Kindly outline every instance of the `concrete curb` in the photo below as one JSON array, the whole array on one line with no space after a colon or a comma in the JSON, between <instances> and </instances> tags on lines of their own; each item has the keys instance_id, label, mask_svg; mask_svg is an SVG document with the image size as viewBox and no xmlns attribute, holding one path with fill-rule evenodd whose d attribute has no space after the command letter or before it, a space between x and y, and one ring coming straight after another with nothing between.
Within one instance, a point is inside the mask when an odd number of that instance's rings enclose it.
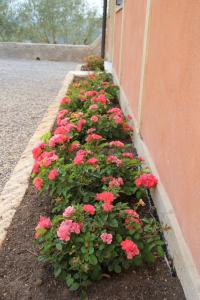
<instances>
[{"instance_id":1,"label":"concrete curb","mask_svg":"<svg viewBox=\"0 0 200 300\"><path fill-rule=\"evenodd\" d=\"M62 87L59 92L56 98L54 103L48 107L48 109L34 134L30 140L26 148L13 171L10 178L7 182L0 196L0 248L6 236L7 230L11 223L15 213L21 202L27 190L33 166L32 150L35 145L40 141L42 135L51 130L55 122L56 118L59 108L59 100L66 95L69 86L73 80L75 76L82 76L87 75L87 72L80 72L81 65L77 65L76 71L72 71L67 74L63 82Z\"/></svg>"},{"instance_id":2,"label":"concrete curb","mask_svg":"<svg viewBox=\"0 0 200 300\"><path fill-rule=\"evenodd\" d=\"M159 217L161 222L170 226L172 229L165 233L165 238L168 245L168 249L171 257L173 261L178 276L181 282L185 295L188 300L200 300L200 277L192 257L192 255L185 240L182 232L176 217L176 215L172 205L169 197L160 179L159 178L159 174L147 147L141 138L139 131L139 127L134 116L128 100L122 88L120 87L120 104L122 109L124 113L133 116L133 125L135 129L133 139L134 145L137 150L138 154L143 157L155 176L158 178L159 183L156 189L152 194L157 211ZM114 70L112 68L112 72L114 79L115 83L120 86L118 78ZM111 71L111 65L107 63L106 67Z\"/></svg>"}]
</instances>

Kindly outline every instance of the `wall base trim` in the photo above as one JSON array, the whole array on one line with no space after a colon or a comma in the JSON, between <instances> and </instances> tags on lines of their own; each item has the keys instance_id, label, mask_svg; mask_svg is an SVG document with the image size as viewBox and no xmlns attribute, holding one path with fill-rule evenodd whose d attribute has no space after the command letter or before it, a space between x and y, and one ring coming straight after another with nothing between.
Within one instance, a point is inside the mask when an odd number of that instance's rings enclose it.
<instances>
[{"instance_id":1,"label":"wall base trim","mask_svg":"<svg viewBox=\"0 0 200 300\"><path fill-rule=\"evenodd\" d=\"M121 107L126 116L128 114L133 117L134 134L133 139L134 145L137 150L138 154L142 156L152 171L152 173L159 179L159 183L156 189L151 193L161 222L170 226L172 230L170 230L164 234L168 248L169 253L172 259L178 276L181 282L185 295L188 300L200 300L200 275L196 267L191 253L185 240L177 219L175 212L171 203L172 203L162 183L157 170L147 146L141 137L138 124L136 118L135 118L126 95L121 86L118 78L114 69L112 69L113 78L115 83L120 86L120 101ZM111 70L111 66L109 63L109 73ZM105 68L107 65L105 63Z\"/></svg>"}]
</instances>

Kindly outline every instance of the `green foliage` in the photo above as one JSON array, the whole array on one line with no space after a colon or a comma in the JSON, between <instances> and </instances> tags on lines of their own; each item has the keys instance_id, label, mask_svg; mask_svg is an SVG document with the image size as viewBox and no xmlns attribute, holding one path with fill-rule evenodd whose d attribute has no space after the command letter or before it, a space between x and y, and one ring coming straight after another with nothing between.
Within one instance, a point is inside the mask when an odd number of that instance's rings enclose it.
<instances>
[{"instance_id":1,"label":"green foliage","mask_svg":"<svg viewBox=\"0 0 200 300\"><path fill-rule=\"evenodd\" d=\"M103 71L104 69L104 61L101 57L93 55L86 57L86 59L85 59L88 69L92 71Z\"/></svg>"},{"instance_id":2,"label":"green foliage","mask_svg":"<svg viewBox=\"0 0 200 300\"><path fill-rule=\"evenodd\" d=\"M52 228L39 236L37 240L41 250L40 255L40 260L51 263L54 269L54 273L55 277L59 277L65 281L71 291L74 291L80 288L85 288L93 282L101 279L103 273L108 272L120 273L123 269L127 269L131 266L140 266L144 261L151 262L155 261L156 256L163 256L162 247L163 243L158 235L160 228L156 221L152 219L145 219L144 227L142 219L140 224L133 222L128 223L133 225L133 229L129 230L127 224L127 210L130 208L125 204L120 203L116 204L112 212L108 213L103 212L100 202L95 204L95 213L92 217L89 213L83 211L82 205L74 205L75 213L68 218L63 218L63 216L57 216L52 219ZM60 241L57 232L64 219L64 222L69 219L82 225L82 231L78 234L72 233L69 241ZM122 239L126 241L127 237L138 246L140 253L132 259L127 259L126 253L121 246ZM112 235L112 241L109 245L103 241L101 237L102 233L107 233Z\"/></svg>"},{"instance_id":3,"label":"green foliage","mask_svg":"<svg viewBox=\"0 0 200 300\"><path fill-rule=\"evenodd\" d=\"M133 130L129 123L129 118L125 116L117 104L118 87L113 84L110 75L102 72L80 79L75 79L69 89L67 96L61 99L61 105L52 134L43 135L43 142L33 149L33 154L35 161L33 172L35 186L41 193L48 190L52 198L52 219L41 217L36 229L36 239L40 249L40 261L52 264L55 277L61 278L68 286L71 291L82 289L82 296L85 297L84 289L94 281L101 279L103 272L118 273L132 266L139 266L144 262L153 263L158 256L163 256L163 243L160 237L161 226L156 220L143 211L144 201L140 198L145 196L145 188L149 188L149 182L151 178L145 176L151 174L149 169L143 169L143 161L133 154L131 140L130 138ZM140 175L144 175L144 184L137 184ZM138 210L144 217L139 216Z\"/></svg>"},{"instance_id":4,"label":"green foliage","mask_svg":"<svg viewBox=\"0 0 200 300\"><path fill-rule=\"evenodd\" d=\"M61 0L35 0L11 1L0 0L0 18L1 32L0 34L1 40L12 41L26 41L46 43L56 43L79 44L87 44L92 42L99 36L101 27L101 18L97 13L96 9L90 8L85 0L75 0L71 1Z\"/></svg>"}]
</instances>

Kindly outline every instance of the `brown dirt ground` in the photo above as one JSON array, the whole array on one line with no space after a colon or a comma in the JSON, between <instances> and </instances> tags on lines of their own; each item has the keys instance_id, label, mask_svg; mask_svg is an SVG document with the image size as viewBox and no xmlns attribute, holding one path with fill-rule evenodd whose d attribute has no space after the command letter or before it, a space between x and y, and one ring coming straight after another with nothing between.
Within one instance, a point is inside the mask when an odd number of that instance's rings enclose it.
<instances>
[{"instance_id":1,"label":"brown dirt ground","mask_svg":"<svg viewBox=\"0 0 200 300\"><path fill-rule=\"evenodd\" d=\"M34 229L38 221L39 215L49 211L49 200L47 195L38 196L31 184L28 190L21 205L16 213L4 244L0 252L0 300L77 300L81 298L76 294L71 294L63 283L54 279L50 267L38 262L36 257L37 250L33 243ZM172 277L164 260L159 260L155 265L136 270L131 270L114 276L110 279L106 278L97 283L92 285L89 289L89 300L154 300L185 300L184 293L177 277Z\"/></svg>"}]
</instances>

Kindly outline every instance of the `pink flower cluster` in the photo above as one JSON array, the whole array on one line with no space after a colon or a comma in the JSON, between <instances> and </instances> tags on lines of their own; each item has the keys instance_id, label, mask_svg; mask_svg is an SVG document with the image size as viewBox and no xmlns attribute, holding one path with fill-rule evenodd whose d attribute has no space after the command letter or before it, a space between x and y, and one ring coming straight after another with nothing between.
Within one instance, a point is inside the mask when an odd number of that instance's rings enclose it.
<instances>
[{"instance_id":1,"label":"pink flower cluster","mask_svg":"<svg viewBox=\"0 0 200 300\"><path fill-rule=\"evenodd\" d=\"M68 206L65 210L63 214L64 217L68 217L67 218L72 216L76 211L74 207L70 206Z\"/></svg>"},{"instance_id":2,"label":"pink flower cluster","mask_svg":"<svg viewBox=\"0 0 200 300\"><path fill-rule=\"evenodd\" d=\"M57 134L53 136L52 136L50 140L49 141L49 146L50 148L54 148L57 144L61 145L65 143L65 142L70 140L72 138L69 136L67 136L63 134Z\"/></svg>"},{"instance_id":3,"label":"pink flower cluster","mask_svg":"<svg viewBox=\"0 0 200 300\"><path fill-rule=\"evenodd\" d=\"M98 94L98 92L94 90L90 91L87 91L85 94L86 97L90 97L94 96Z\"/></svg>"},{"instance_id":4,"label":"pink flower cluster","mask_svg":"<svg viewBox=\"0 0 200 300\"><path fill-rule=\"evenodd\" d=\"M50 229L52 227L52 223L50 219L50 218L44 216L40 216L40 218L38 224L35 228L36 233L35 234L35 238L38 238L40 234L39 233L38 231L40 228L45 229Z\"/></svg>"},{"instance_id":5,"label":"pink flower cluster","mask_svg":"<svg viewBox=\"0 0 200 300\"><path fill-rule=\"evenodd\" d=\"M141 187L142 186L149 189L157 185L158 181L156 177L154 175L150 174L141 174L143 175L139 175L141 176L135 180L135 183L137 187Z\"/></svg>"},{"instance_id":6,"label":"pink flower cluster","mask_svg":"<svg viewBox=\"0 0 200 300\"><path fill-rule=\"evenodd\" d=\"M121 242L121 247L125 252L127 256L127 259L132 259L136 256L140 254L140 252L137 246L133 241L129 240L125 240Z\"/></svg>"},{"instance_id":7,"label":"pink flower cluster","mask_svg":"<svg viewBox=\"0 0 200 300\"><path fill-rule=\"evenodd\" d=\"M89 134L85 140L86 142L95 141L93 140L98 140L102 139L102 136L98 134Z\"/></svg>"},{"instance_id":8,"label":"pink flower cluster","mask_svg":"<svg viewBox=\"0 0 200 300\"><path fill-rule=\"evenodd\" d=\"M83 204L83 211L87 212L91 215L94 215L95 213L95 207L94 206L89 204L85 204L84 206Z\"/></svg>"},{"instance_id":9,"label":"pink flower cluster","mask_svg":"<svg viewBox=\"0 0 200 300\"><path fill-rule=\"evenodd\" d=\"M96 104L94 104L90 106L89 109L90 110L94 110L98 109L98 105Z\"/></svg>"},{"instance_id":10,"label":"pink flower cluster","mask_svg":"<svg viewBox=\"0 0 200 300\"><path fill-rule=\"evenodd\" d=\"M113 237L112 234L106 233L102 233L100 237L105 244L111 244L112 242Z\"/></svg>"},{"instance_id":11,"label":"pink flower cluster","mask_svg":"<svg viewBox=\"0 0 200 300\"><path fill-rule=\"evenodd\" d=\"M82 225L71 220L64 220L60 225L57 231L57 235L60 240L63 241L69 241L71 237L71 234L74 233L78 235L79 234L80 234L82 227Z\"/></svg>"},{"instance_id":12,"label":"pink flower cluster","mask_svg":"<svg viewBox=\"0 0 200 300\"><path fill-rule=\"evenodd\" d=\"M109 147L113 147L114 146L118 148L124 148L124 146L125 146L123 142L119 141L112 141L109 143Z\"/></svg>"},{"instance_id":13,"label":"pink flower cluster","mask_svg":"<svg viewBox=\"0 0 200 300\"><path fill-rule=\"evenodd\" d=\"M38 177L36 177L34 181L34 185L37 190L42 190L43 186L43 182L44 183L42 178Z\"/></svg>"},{"instance_id":14,"label":"pink flower cluster","mask_svg":"<svg viewBox=\"0 0 200 300\"><path fill-rule=\"evenodd\" d=\"M70 98L66 96L67 97L63 97L60 101L61 106L62 105L69 104L71 103L71 99Z\"/></svg>"},{"instance_id":15,"label":"pink flower cluster","mask_svg":"<svg viewBox=\"0 0 200 300\"><path fill-rule=\"evenodd\" d=\"M122 164L122 160L118 159L117 157L113 155L110 155L108 156L106 161L109 163L115 163L118 167Z\"/></svg>"},{"instance_id":16,"label":"pink flower cluster","mask_svg":"<svg viewBox=\"0 0 200 300\"><path fill-rule=\"evenodd\" d=\"M100 94L99 96L95 97L92 98L91 101L103 104L105 104L103 105L107 104L108 100L105 96L104 94Z\"/></svg>"},{"instance_id":17,"label":"pink flower cluster","mask_svg":"<svg viewBox=\"0 0 200 300\"><path fill-rule=\"evenodd\" d=\"M48 179L52 181L54 181L59 175L58 171L56 170L58 169L53 169L49 172L48 177Z\"/></svg>"},{"instance_id":18,"label":"pink flower cluster","mask_svg":"<svg viewBox=\"0 0 200 300\"><path fill-rule=\"evenodd\" d=\"M46 145L45 143L39 143L35 148L34 147L32 151L33 157L35 160L40 156L44 149L45 149Z\"/></svg>"},{"instance_id":19,"label":"pink flower cluster","mask_svg":"<svg viewBox=\"0 0 200 300\"><path fill-rule=\"evenodd\" d=\"M104 202L102 207L104 212L109 212L113 210L114 206L113 207L113 202L115 197L114 197L113 193L109 192L104 192L96 194L95 200L99 201L103 201Z\"/></svg>"},{"instance_id":20,"label":"pink flower cluster","mask_svg":"<svg viewBox=\"0 0 200 300\"><path fill-rule=\"evenodd\" d=\"M134 159L134 154L129 152L124 152L122 155L123 157L131 159Z\"/></svg>"},{"instance_id":21,"label":"pink flower cluster","mask_svg":"<svg viewBox=\"0 0 200 300\"><path fill-rule=\"evenodd\" d=\"M133 222L137 224L141 225L143 224L141 220L139 218L139 214L135 211L131 209L127 209L129 210L126 210L126 212L128 216L125 220L125 224L127 225L128 230L134 230L134 226L131 225L130 222Z\"/></svg>"}]
</instances>

